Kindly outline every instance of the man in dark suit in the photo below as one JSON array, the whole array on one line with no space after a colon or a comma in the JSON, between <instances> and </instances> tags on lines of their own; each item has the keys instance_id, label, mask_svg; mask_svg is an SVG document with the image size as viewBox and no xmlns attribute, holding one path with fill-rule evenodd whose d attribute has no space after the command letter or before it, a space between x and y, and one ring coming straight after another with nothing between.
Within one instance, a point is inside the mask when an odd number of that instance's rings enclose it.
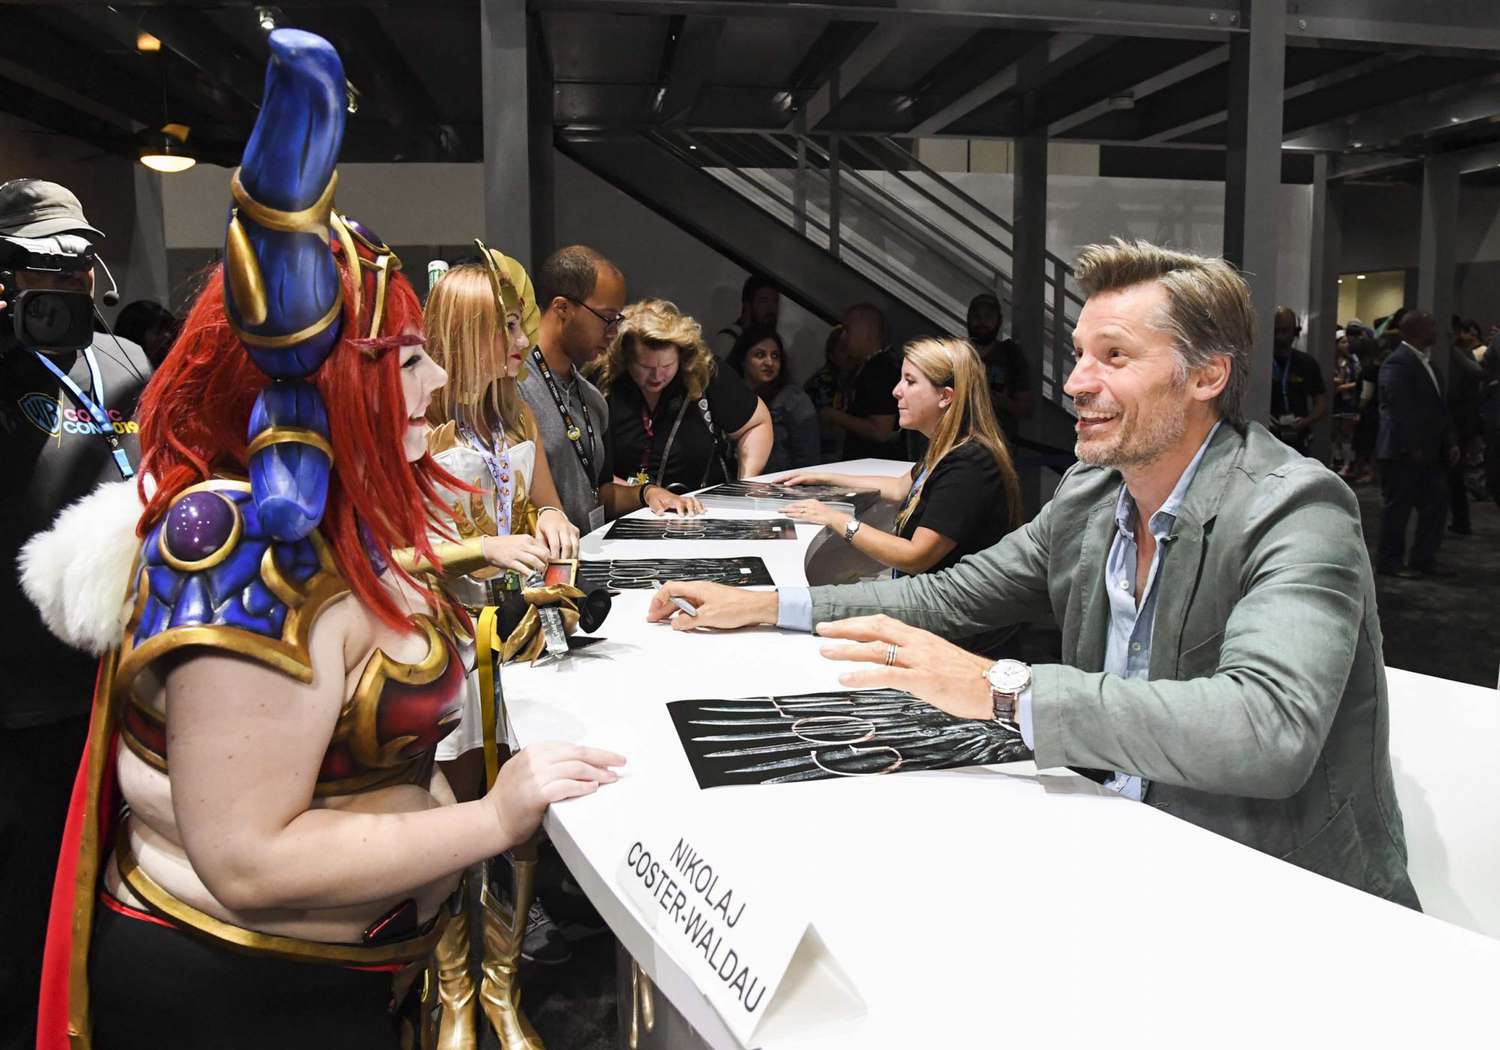
<instances>
[{"instance_id":1,"label":"man in dark suit","mask_svg":"<svg viewBox=\"0 0 1500 1050\"><path fill-rule=\"evenodd\" d=\"M1430 313L1420 310L1406 312L1400 320L1401 343L1380 368L1380 423L1375 454L1380 466L1383 501L1377 571L1404 576L1436 574L1435 557L1443 535L1447 499L1445 476L1448 466L1455 462L1459 451L1453 439L1441 381L1430 360L1436 330ZM1417 526L1406 567L1403 563L1407 522L1413 509L1417 512Z\"/></svg>"}]
</instances>

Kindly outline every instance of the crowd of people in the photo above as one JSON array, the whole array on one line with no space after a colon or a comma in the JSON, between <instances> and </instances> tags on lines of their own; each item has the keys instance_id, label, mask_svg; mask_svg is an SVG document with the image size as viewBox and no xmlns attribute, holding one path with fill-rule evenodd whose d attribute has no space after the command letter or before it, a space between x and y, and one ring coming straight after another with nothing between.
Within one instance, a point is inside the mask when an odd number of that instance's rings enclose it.
<instances>
[{"instance_id":1,"label":"crowd of people","mask_svg":"<svg viewBox=\"0 0 1500 1050\"><path fill-rule=\"evenodd\" d=\"M1472 499L1500 501L1500 351L1500 325L1485 331L1478 321L1454 315L1445 340L1429 312L1405 307L1368 324L1353 317L1335 331L1335 358L1330 382L1326 383L1316 359L1294 346L1302 330L1294 311L1284 307L1277 310L1273 338L1272 431L1290 446L1307 454L1320 423L1329 418L1329 465L1352 485L1379 483L1382 503L1376 571L1402 577L1447 575L1436 559L1445 534L1465 537L1472 534L1470 503ZM1406 536L1414 514L1417 524L1409 545Z\"/></svg>"},{"instance_id":2,"label":"crowd of people","mask_svg":"<svg viewBox=\"0 0 1500 1050\"><path fill-rule=\"evenodd\" d=\"M1139 242L1089 246L1076 269L1087 298L1075 331L1076 467L1025 525L1011 438L1036 406L1025 350L1003 336L1001 302L982 294L968 305L968 339L922 338L894 347L876 304L853 304L827 339L824 365L801 388L790 381L774 282L752 275L737 320L713 336L671 301L629 298L627 274L597 250L574 244L527 269L493 247L455 263L420 300L388 244L331 203L346 103L341 60L321 37L274 30L266 101L231 185L224 260L209 271L154 373L143 346L165 338L167 319L142 309L141 343L104 332L86 346L10 346L1 358L10 506L3 539L22 571L6 585L8 689L0 709L0 924L13 938L0 977L6 1045L27 1045L40 999L40 1048L478 1045L481 1012L506 1050L539 1046L520 1006L519 963L567 957L539 892L539 827L548 806L612 785L626 757L580 743L536 742L511 755L497 731L494 661L529 659L585 619L588 595L548 573L604 521L632 512L698 515L700 487L778 469L789 483L872 487L898 508L889 531L810 499L786 513L831 531L890 570L859 585L768 590L670 582L652 598L649 616L684 631L770 625L850 642L831 657L874 665L842 676L845 686L901 688L956 717L994 723L1033 749L1038 767L1072 767L1112 791L1356 888L1417 908L1390 764L1374 582L1350 487L1305 455L1331 396L1288 310L1277 313L1271 433L1245 404L1254 326L1248 286L1230 264ZM1349 322L1331 397L1344 473L1377 464L1386 503L1378 570L1432 572L1453 471L1497 441L1500 356L1461 323L1446 386L1433 363L1434 319L1413 309L1373 329ZM64 187L28 178L0 185L0 236L99 239ZM1028 666L1006 652L1014 625L1045 619L1061 627L1060 660ZM92 268L17 275L14 291L92 292ZM873 457L915 461L896 478L828 473L816 464Z\"/></svg>"},{"instance_id":3,"label":"crowd of people","mask_svg":"<svg viewBox=\"0 0 1500 1050\"><path fill-rule=\"evenodd\" d=\"M900 577L942 571L995 543L1021 522L1020 487L1003 427L1030 410L1024 355L999 333L999 302L982 295L971 308L972 342L936 337L890 347L882 312L869 302L851 306L829 340L827 367L804 386L791 381L772 283L752 276L723 360L711 351L700 324L665 299L628 300L626 274L596 250L577 244L552 254L531 274L493 248L451 264L421 303L387 247L361 223L329 212L326 237L307 213L275 211L238 185L239 223L260 223L260 267L276 272L279 229L335 246L332 283L287 284L261 304L234 254L208 272L184 319L135 302L83 352L45 347L3 357L15 410L31 420L37 455L12 458L17 506L6 540L26 569L6 594L16 625L5 643L19 682L5 703L3 776L27 806L6 810L5 923L28 947L7 957L5 1015L23 1028L35 1011L49 891L81 871L103 883L97 902L54 889L48 978L41 978L44 1046L61 1025L90 1030L101 1046L171 1045L151 1016L174 1017L226 1044L257 1031L244 991L310 1009L330 995L342 1004L301 1035L349 1034L379 1046L372 1007L384 977L430 951L445 1039L477 1030L480 1011L508 1048L536 1045L519 1000L519 966L566 963L571 949L555 918L560 886L538 884L537 807L611 782L619 755L548 744L488 769L482 698L463 624L479 624L500 580L525 581L578 554L581 534L630 511L701 514L695 489L776 470L793 486L828 481L874 487L900 508L889 532L809 500L790 504L789 516L827 527ZM128 565L140 516L152 582L122 640L116 616L88 624L40 565L66 562L80 516L52 518L80 498L83 518L113 521L90 542L119 568ZM0 186L0 235L99 237L68 190L37 179ZM40 418L24 392L57 365L84 405L94 398L126 437L120 457L82 431ZM260 581L225 608L195 601L193 588L246 545L278 554L257 562ZM257 945L270 937L282 959L320 958L320 941L349 942L330 981L303 983L301 962L261 966L213 944ZM895 479L836 476L810 469L831 457L906 456L905 435L920 443L911 472ZM128 803L113 849L64 836L82 805L91 821L112 790ZM255 729L250 694L281 694L285 674L307 717ZM115 769L94 767L84 799L69 792L84 743L103 752L116 732L124 742ZM219 728L255 737L241 764L215 764ZM400 860L380 860L368 837L401 825L410 844ZM113 654L90 720L91 659L68 645ZM1013 632L1001 629L964 636L972 650L998 656ZM495 644L505 655L539 644L510 619ZM162 734L186 719L205 720L197 745ZM324 716L335 719L325 754L303 746ZM347 593L357 613L319 618L319 604ZM599 931L598 916L573 902L570 929ZM83 966L93 974L86 1003L65 992ZM56 925L63 906L88 918L67 936ZM268 768L278 787L235 802ZM216 725L208 697L234 705L237 715ZM376 738L356 747L358 718L374 718ZM168 987L145 977L180 970L196 977ZM402 414L398 460L381 442ZM453 872L477 868L477 902ZM280 192L316 199L316 177ZM380 737L385 725L412 730L399 744ZM447 506L452 532L422 507ZM562 603L575 624L578 595L565 591ZM324 879L317 858L342 857ZM252 664L213 656L221 645ZM27 602L64 611L40 618ZM347 313L334 330L338 290ZM22 290L49 282L23 273ZM232 809L236 833L218 832Z\"/></svg>"}]
</instances>

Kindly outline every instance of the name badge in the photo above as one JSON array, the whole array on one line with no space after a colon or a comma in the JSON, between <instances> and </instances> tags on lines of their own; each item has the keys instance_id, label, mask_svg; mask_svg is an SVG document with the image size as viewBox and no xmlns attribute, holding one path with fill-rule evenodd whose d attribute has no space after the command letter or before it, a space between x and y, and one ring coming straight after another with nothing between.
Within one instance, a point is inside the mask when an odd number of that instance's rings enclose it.
<instances>
[{"instance_id":1,"label":"name badge","mask_svg":"<svg viewBox=\"0 0 1500 1050\"><path fill-rule=\"evenodd\" d=\"M651 932L656 943L683 970L718 1013L739 1043L747 1047L832 1024L856 1020L866 1012L865 1004L792 897L779 895L756 879L698 832L646 834L632 840L616 871L616 882Z\"/></svg>"}]
</instances>

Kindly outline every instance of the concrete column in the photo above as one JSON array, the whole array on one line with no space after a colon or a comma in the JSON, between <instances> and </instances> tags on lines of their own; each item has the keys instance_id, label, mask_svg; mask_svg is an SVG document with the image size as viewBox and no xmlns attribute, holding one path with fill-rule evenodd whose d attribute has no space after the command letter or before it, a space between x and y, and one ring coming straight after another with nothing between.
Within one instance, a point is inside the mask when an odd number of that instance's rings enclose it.
<instances>
[{"instance_id":1,"label":"concrete column","mask_svg":"<svg viewBox=\"0 0 1500 1050\"><path fill-rule=\"evenodd\" d=\"M561 246L556 239L555 178L555 153L553 129L554 86L549 56L546 55L538 15L527 16L527 70L529 125L529 155L531 239L528 268L534 270L549 255Z\"/></svg>"},{"instance_id":2,"label":"concrete column","mask_svg":"<svg viewBox=\"0 0 1500 1050\"><path fill-rule=\"evenodd\" d=\"M525 0L480 0L481 85L483 102L484 172L484 238L488 245L516 257L532 269L531 187L528 88L528 51Z\"/></svg>"},{"instance_id":3,"label":"concrete column","mask_svg":"<svg viewBox=\"0 0 1500 1050\"><path fill-rule=\"evenodd\" d=\"M1460 171L1458 164L1450 158L1430 155L1424 163L1417 283L1417 304L1432 314L1436 325L1438 353L1433 358L1446 382L1450 370L1446 352L1449 345L1450 320L1455 300L1456 257L1455 250Z\"/></svg>"},{"instance_id":4,"label":"concrete column","mask_svg":"<svg viewBox=\"0 0 1500 1050\"><path fill-rule=\"evenodd\" d=\"M1224 256L1241 269L1250 288L1257 326L1245 406L1247 417L1264 421L1269 416L1271 391L1272 331L1275 311L1277 255L1277 203L1281 174L1282 96L1285 69L1286 9L1284 4L1254 4L1248 31L1231 39L1224 242Z\"/></svg>"},{"instance_id":5,"label":"concrete column","mask_svg":"<svg viewBox=\"0 0 1500 1050\"><path fill-rule=\"evenodd\" d=\"M1315 358L1329 387L1329 415L1315 431L1310 451L1315 457L1326 458L1331 440L1332 380L1335 358L1335 331L1338 321L1338 280L1341 258L1342 205L1342 182L1328 180L1330 155L1321 153L1314 157L1314 181L1310 237L1311 245L1309 308L1303 335L1304 349Z\"/></svg>"},{"instance_id":6,"label":"concrete column","mask_svg":"<svg viewBox=\"0 0 1500 1050\"><path fill-rule=\"evenodd\" d=\"M168 270L162 180L167 177L132 162L134 209L127 259L109 258L110 245L107 240L102 247L107 261L115 264L116 277L120 282L120 306L139 299L153 300L171 308ZM96 275L96 288L101 292L109 287L109 283L100 270ZM106 310L112 319L118 308Z\"/></svg>"},{"instance_id":7,"label":"concrete column","mask_svg":"<svg viewBox=\"0 0 1500 1050\"><path fill-rule=\"evenodd\" d=\"M1016 138L1014 144L1013 210L1013 252L1011 334L1023 349L1040 379L1044 351L1044 313L1048 295L1045 269L1048 154L1045 133L1039 130Z\"/></svg>"}]
</instances>

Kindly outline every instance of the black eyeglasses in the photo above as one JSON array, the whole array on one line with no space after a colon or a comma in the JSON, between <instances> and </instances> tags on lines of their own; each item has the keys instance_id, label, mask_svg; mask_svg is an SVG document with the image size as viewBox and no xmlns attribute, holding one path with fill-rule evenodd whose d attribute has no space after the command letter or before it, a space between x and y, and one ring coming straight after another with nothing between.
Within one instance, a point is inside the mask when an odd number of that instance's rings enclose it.
<instances>
[{"instance_id":1,"label":"black eyeglasses","mask_svg":"<svg viewBox=\"0 0 1500 1050\"><path fill-rule=\"evenodd\" d=\"M563 296L569 301L586 309L602 322L606 331L617 328L623 319L623 313L616 313L613 317L607 316L586 303L569 296Z\"/></svg>"}]
</instances>

